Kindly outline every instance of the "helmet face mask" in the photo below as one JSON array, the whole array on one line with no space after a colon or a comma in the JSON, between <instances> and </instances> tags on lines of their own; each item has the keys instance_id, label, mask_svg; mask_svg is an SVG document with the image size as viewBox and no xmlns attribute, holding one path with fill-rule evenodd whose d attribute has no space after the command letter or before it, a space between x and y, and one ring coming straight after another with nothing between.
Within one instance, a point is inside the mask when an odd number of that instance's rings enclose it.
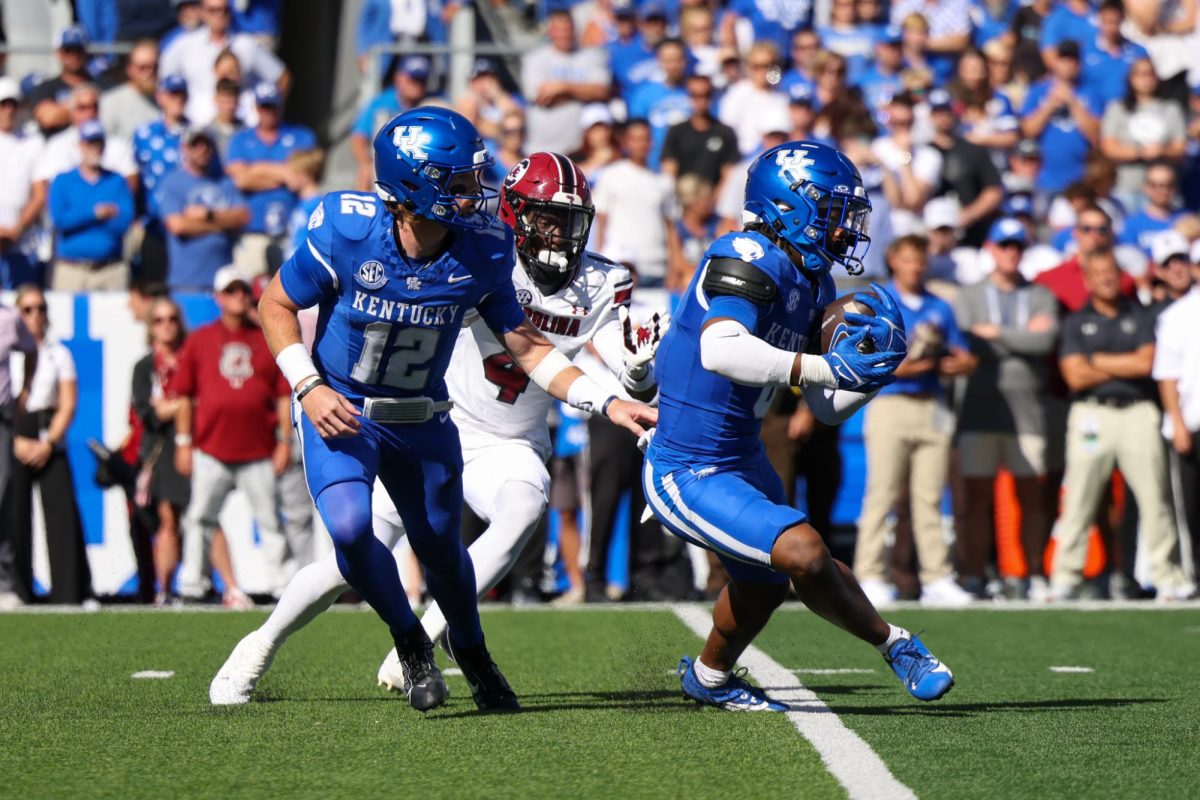
<instances>
[{"instance_id":1,"label":"helmet face mask","mask_svg":"<svg viewBox=\"0 0 1200 800\"><path fill-rule=\"evenodd\" d=\"M751 166L747 181L744 215L747 221L766 226L777 241L786 244L785 248L798 268L808 271L826 271L836 262L841 262L851 276L863 271L862 260L870 244L868 229L871 206L857 169L843 154L828 146L811 142L789 142L764 152Z\"/></svg>"},{"instance_id":2,"label":"helmet face mask","mask_svg":"<svg viewBox=\"0 0 1200 800\"><path fill-rule=\"evenodd\" d=\"M457 230L481 230L493 224L494 216L488 205L498 197L498 191L483 184L484 173L495 164L474 126L457 112L435 107L421 107L398 115L384 125L375 138L374 149L377 193L386 203Z\"/></svg>"},{"instance_id":3,"label":"helmet face mask","mask_svg":"<svg viewBox=\"0 0 1200 800\"><path fill-rule=\"evenodd\" d=\"M498 216L516 232L516 246L522 265L540 290L548 294L556 293L574 278L589 237L594 210L587 181L577 166L564 156L555 153L537 152L518 163L505 179Z\"/></svg>"}]
</instances>

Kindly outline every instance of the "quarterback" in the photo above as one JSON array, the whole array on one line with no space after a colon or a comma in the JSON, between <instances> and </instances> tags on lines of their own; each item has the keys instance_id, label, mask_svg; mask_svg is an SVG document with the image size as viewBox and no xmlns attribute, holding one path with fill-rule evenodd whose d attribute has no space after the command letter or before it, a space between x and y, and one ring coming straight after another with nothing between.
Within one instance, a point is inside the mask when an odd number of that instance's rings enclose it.
<instances>
[{"instance_id":1,"label":"quarterback","mask_svg":"<svg viewBox=\"0 0 1200 800\"><path fill-rule=\"evenodd\" d=\"M425 568L427 585L448 622L447 646L467 680L478 708L506 710L520 706L487 650L478 614L474 567L460 536L463 458L445 377L458 334L471 312L477 314L534 384L576 408L598 412L637 432L657 418L654 409L611 396L569 363L527 319L513 289L514 233L484 210L496 193L483 187L480 176L494 163L475 129L463 116L444 108L424 107L399 114L382 127L373 140L377 195L337 192L327 195L311 216L306 243L282 267L265 292L259 309L267 339L303 413L297 415L308 487L332 540L340 573L388 625L403 667L405 692L412 707L424 711L442 704L448 692L433 657L433 645L408 603L390 549L373 534L371 493L376 476L399 512L414 552ZM313 305L318 307L318 326L311 356L301 342L297 312Z\"/></svg>"},{"instance_id":2,"label":"quarterback","mask_svg":"<svg viewBox=\"0 0 1200 800\"><path fill-rule=\"evenodd\" d=\"M836 149L812 142L790 142L765 151L749 168L744 201L744 231L723 235L711 245L678 308L674 325L664 338L655 361L660 390L660 422L646 453L643 482L649 508L673 534L716 552L732 577L713 609L714 624L699 658L682 658L678 670L685 695L698 702L732 710L782 710L786 708L733 673L734 664L787 594L789 583L812 611L877 648L914 698L933 701L951 689L953 675L910 633L882 620L847 567L833 558L803 514L786 503L782 483L769 465L759 438L762 417L779 387L799 387L817 419L832 425L844 420L889 382L906 352L902 317L885 291L855 295L874 315L846 314L849 333L824 354L818 353L823 309L835 297L831 269L839 261L856 274L870 240L866 233L871 206L856 167Z\"/></svg>"},{"instance_id":3,"label":"quarterback","mask_svg":"<svg viewBox=\"0 0 1200 800\"><path fill-rule=\"evenodd\" d=\"M627 269L584 251L594 210L586 178L568 158L553 153L536 153L519 163L505 180L500 199L500 218L515 231L519 266L510 274L526 318L569 358L591 341L631 396L648 399L656 394L650 360L670 319L656 314L645 329L632 330L627 312L633 281ZM463 498L490 526L469 548L479 595L486 593L510 570L546 506L549 478L544 464L551 451L546 425L551 399L516 362L481 314L468 311L446 374L447 390L454 404L449 414L463 441ZM332 554L300 571L289 585L269 619L239 643L209 687L213 704L245 703L283 641L331 604L348 587ZM399 512L379 480L373 496L376 536L390 549L405 532ZM406 685L405 661L392 649L378 673L381 684L401 691ZM436 640L446 632L446 617L436 602L421 619L429 639Z\"/></svg>"}]
</instances>

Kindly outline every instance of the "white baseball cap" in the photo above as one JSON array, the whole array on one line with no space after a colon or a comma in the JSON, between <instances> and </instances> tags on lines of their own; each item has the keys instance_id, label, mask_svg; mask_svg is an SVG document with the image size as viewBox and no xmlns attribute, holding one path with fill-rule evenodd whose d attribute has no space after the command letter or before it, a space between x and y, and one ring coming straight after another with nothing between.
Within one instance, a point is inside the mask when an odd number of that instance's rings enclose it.
<instances>
[{"instance_id":1,"label":"white baseball cap","mask_svg":"<svg viewBox=\"0 0 1200 800\"><path fill-rule=\"evenodd\" d=\"M1191 244L1190 257L1193 264L1200 264L1200 239L1198 239Z\"/></svg>"},{"instance_id":2,"label":"white baseball cap","mask_svg":"<svg viewBox=\"0 0 1200 800\"><path fill-rule=\"evenodd\" d=\"M220 268L216 271L213 285L214 291L219 293L224 291L233 285L240 282L248 288L251 286L251 279L241 272L241 270L235 265L231 264Z\"/></svg>"},{"instance_id":3,"label":"white baseball cap","mask_svg":"<svg viewBox=\"0 0 1200 800\"><path fill-rule=\"evenodd\" d=\"M1188 256L1190 247L1187 239L1179 232L1173 229L1168 229L1154 236L1151 242L1151 254L1155 265L1165 264L1172 256Z\"/></svg>"},{"instance_id":4,"label":"white baseball cap","mask_svg":"<svg viewBox=\"0 0 1200 800\"><path fill-rule=\"evenodd\" d=\"M959 216L960 206L955 198L947 197L932 198L927 202L923 211L923 221L927 231L932 231L941 228L957 229Z\"/></svg>"},{"instance_id":5,"label":"white baseball cap","mask_svg":"<svg viewBox=\"0 0 1200 800\"><path fill-rule=\"evenodd\" d=\"M21 95L20 84L16 79L9 76L4 76L0 78L0 101L9 100L15 100L20 101Z\"/></svg>"}]
</instances>

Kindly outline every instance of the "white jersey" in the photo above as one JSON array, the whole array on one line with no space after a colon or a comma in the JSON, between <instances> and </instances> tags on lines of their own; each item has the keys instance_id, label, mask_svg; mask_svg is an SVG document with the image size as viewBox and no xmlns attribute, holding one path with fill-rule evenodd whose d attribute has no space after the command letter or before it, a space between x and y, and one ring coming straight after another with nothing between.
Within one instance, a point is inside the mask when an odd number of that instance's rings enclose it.
<instances>
[{"instance_id":1,"label":"white jersey","mask_svg":"<svg viewBox=\"0 0 1200 800\"><path fill-rule=\"evenodd\" d=\"M525 439L545 458L552 452L546 423L553 401L515 362L476 312L469 312L457 341L446 377L449 394L455 405L451 413L466 448L476 446L482 440ZM556 294L544 295L519 263L512 272L516 295L531 323L556 347L571 359L591 341L608 367L617 375L623 370L622 335L617 308L630 305L633 283L628 269L588 252L584 254L575 279Z\"/></svg>"}]
</instances>

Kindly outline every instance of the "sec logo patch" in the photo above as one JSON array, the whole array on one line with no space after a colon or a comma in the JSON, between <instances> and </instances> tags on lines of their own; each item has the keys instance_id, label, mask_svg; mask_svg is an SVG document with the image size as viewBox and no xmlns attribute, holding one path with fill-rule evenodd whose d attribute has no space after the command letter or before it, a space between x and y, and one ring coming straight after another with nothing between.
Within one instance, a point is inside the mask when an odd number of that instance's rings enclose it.
<instances>
[{"instance_id":1,"label":"sec logo patch","mask_svg":"<svg viewBox=\"0 0 1200 800\"><path fill-rule=\"evenodd\" d=\"M381 262L373 260L361 264L355 276L355 281L368 290L377 290L386 284L387 280L385 273L384 267Z\"/></svg>"},{"instance_id":2,"label":"sec logo patch","mask_svg":"<svg viewBox=\"0 0 1200 800\"><path fill-rule=\"evenodd\" d=\"M789 292L785 302L786 311L790 314L795 312L800 304L801 296L799 290L793 287Z\"/></svg>"},{"instance_id":3,"label":"sec logo patch","mask_svg":"<svg viewBox=\"0 0 1200 800\"><path fill-rule=\"evenodd\" d=\"M532 301L532 293L526 289L520 289L516 291L516 298L519 304L523 306L529 305Z\"/></svg>"}]
</instances>

